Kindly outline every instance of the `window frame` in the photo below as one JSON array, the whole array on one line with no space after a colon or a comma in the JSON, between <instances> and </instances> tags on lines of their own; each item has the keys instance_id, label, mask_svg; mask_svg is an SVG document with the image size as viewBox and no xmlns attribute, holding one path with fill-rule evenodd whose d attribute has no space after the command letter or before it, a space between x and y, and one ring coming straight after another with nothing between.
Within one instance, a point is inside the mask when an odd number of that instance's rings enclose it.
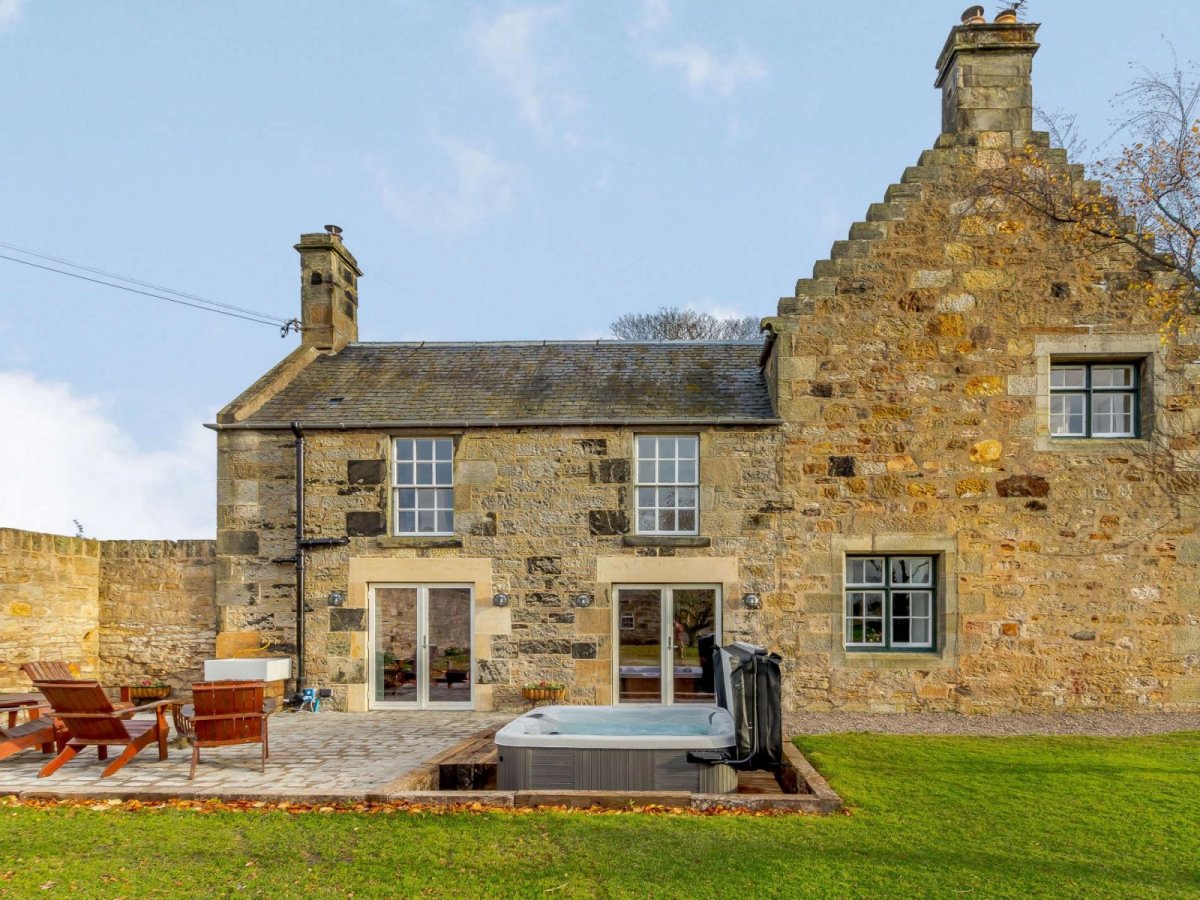
<instances>
[{"instance_id":1,"label":"window frame","mask_svg":"<svg viewBox=\"0 0 1200 900\"><path fill-rule=\"evenodd\" d=\"M1126 358L1116 359L1075 359L1051 358L1049 374L1049 401L1047 426L1051 440L1132 440L1142 438L1141 407L1141 394L1143 387L1143 360ZM1131 417L1132 431L1128 433L1098 432L1094 430L1094 398L1098 395L1115 395L1131 397ZM1082 396L1084 400L1084 432L1080 434L1056 433L1052 430L1053 412L1053 399L1057 396ZM1094 386L1094 370L1100 368L1128 368L1131 374L1131 383L1126 386ZM1054 371L1067 369L1083 369L1085 383L1081 386L1053 386Z\"/></svg>"},{"instance_id":2,"label":"window frame","mask_svg":"<svg viewBox=\"0 0 1200 900\"><path fill-rule=\"evenodd\" d=\"M408 435L392 436L390 443L390 471L389 478L391 489L390 503L391 535L397 537L412 537L425 538L448 537L455 535L456 520L454 507L456 487L455 458L458 444L453 436L442 435ZM434 516L434 530L420 530L420 512L427 508L420 507L418 496L421 491L434 491L435 502L432 508ZM432 482L424 485L417 479L417 462L429 462L432 466ZM425 440L433 442L432 457L429 461L417 459L419 442ZM402 484L399 477L400 466L406 462L413 463L413 482ZM401 513L409 511L414 514L414 530L401 530ZM400 498L402 490L411 490L419 493L413 498L416 505L401 507ZM449 484L438 483L438 465L449 462ZM412 456L407 460L401 458L400 443L412 443ZM448 513L450 529L445 531L437 528L440 513ZM449 460L438 456L438 444L449 443ZM449 505L443 505L437 502L438 491L449 491Z\"/></svg>"},{"instance_id":3,"label":"window frame","mask_svg":"<svg viewBox=\"0 0 1200 900\"><path fill-rule=\"evenodd\" d=\"M661 537L682 536L696 536L700 534L700 435L696 433L640 433L633 436L634 483L633 488L634 534ZM658 506L659 489L691 489L694 493L694 503L690 506L679 505L677 493L675 507ZM660 443L665 439L694 441L695 453L694 457L680 457L677 443L674 457L663 457L659 455ZM654 480L645 480L643 476L643 458L640 452L640 442L648 439L654 441L654 456L645 458L655 467ZM659 511L674 508L676 530L658 529ZM674 481L658 481L658 464L666 461L674 461L676 477ZM678 481L679 463L681 459L694 462L694 481ZM689 509L693 512L694 528L684 530L678 529L680 512ZM641 516L642 510L655 510L655 528L647 529L642 527ZM644 488L655 491L655 505L642 507L641 493Z\"/></svg>"},{"instance_id":4,"label":"window frame","mask_svg":"<svg viewBox=\"0 0 1200 900\"><path fill-rule=\"evenodd\" d=\"M842 645L846 653L934 654L938 652L939 631L938 624L943 604L940 594L939 554L926 552L857 552L845 554L843 558L842 587ZM907 642L898 643L893 640L895 617L893 613L893 596L897 593L927 593L929 600L928 615L915 617L910 614L899 618L927 620L929 626L928 641L919 643ZM850 597L852 593L883 593L881 620L883 624L883 642L852 642L849 638L853 620L867 621L865 606L863 616L851 616ZM928 560L930 567L928 583L893 582L892 561L901 559ZM850 580L850 565L852 561L875 559L882 561L883 582L854 582Z\"/></svg>"}]
</instances>

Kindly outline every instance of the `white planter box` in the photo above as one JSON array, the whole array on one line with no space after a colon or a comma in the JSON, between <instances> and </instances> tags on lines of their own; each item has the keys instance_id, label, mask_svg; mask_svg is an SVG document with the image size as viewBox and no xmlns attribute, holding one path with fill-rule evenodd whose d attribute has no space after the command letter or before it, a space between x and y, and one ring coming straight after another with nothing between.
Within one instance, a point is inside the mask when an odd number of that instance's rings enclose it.
<instances>
[{"instance_id":1,"label":"white planter box","mask_svg":"<svg viewBox=\"0 0 1200 900\"><path fill-rule=\"evenodd\" d=\"M291 676L291 658L229 658L205 660L204 665L204 681L233 680L254 680L271 681L287 679Z\"/></svg>"}]
</instances>

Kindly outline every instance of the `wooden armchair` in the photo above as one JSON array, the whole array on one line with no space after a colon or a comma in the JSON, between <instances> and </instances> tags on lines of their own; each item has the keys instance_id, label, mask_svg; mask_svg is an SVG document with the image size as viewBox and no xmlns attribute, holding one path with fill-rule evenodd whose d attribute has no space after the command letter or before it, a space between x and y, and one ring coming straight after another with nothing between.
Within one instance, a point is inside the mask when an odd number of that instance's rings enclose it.
<instances>
[{"instance_id":1,"label":"wooden armchair","mask_svg":"<svg viewBox=\"0 0 1200 900\"><path fill-rule=\"evenodd\" d=\"M194 734L192 738L193 750L189 780L194 778L201 747L211 747L258 743L261 747L260 770L265 772L265 762L269 755L268 718L274 707L264 702L265 683L261 681L216 681L194 683L192 687L193 699L191 721Z\"/></svg>"},{"instance_id":2,"label":"wooden armchair","mask_svg":"<svg viewBox=\"0 0 1200 900\"><path fill-rule=\"evenodd\" d=\"M163 700L118 711L109 700L99 683L94 681L38 681L34 685L47 698L56 716L66 728L69 736L66 745L56 758L43 767L38 777L48 777L73 758L87 745L97 746L100 760L107 759L108 746L122 746L126 749L103 770L101 777L108 777L120 769L142 749L157 741L160 761L167 758L168 729L165 714L169 701ZM155 719L151 721L122 718L141 711L155 711Z\"/></svg>"},{"instance_id":3,"label":"wooden armchair","mask_svg":"<svg viewBox=\"0 0 1200 900\"><path fill-rule=\"evenodd\" d=\"M29 662L20 665L20 669L32 682L47 681L74 681L79 679L78 674L72 671L70 664L64 661L52 660ZM127 701L116 701L112 704L116 710L121 711L123 716L127 717L134 704Z\"/></svg>"},{"instance_id":4,"label":"wooden armchair","mask_svg":"<svg viewBox=\"0 0 1200 900\"><path fill-rule=\"evenodd\" d=\"M40 746L43 753L53 753L56 748L61 752L66 742L66 731L61 726L57 727L53 716L41 717L41 709L35 706L26 708L29 717L26 722L16 723L11 717L7 726L0 724L0 760L24 750Z\"/></svg>"}]
</instances>

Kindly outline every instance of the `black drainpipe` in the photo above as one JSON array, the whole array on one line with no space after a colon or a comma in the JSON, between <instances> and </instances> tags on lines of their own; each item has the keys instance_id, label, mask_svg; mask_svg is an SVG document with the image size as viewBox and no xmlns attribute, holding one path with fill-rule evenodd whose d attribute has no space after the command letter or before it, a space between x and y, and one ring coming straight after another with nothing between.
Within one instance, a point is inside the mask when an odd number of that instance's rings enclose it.
<instances>
[{"instance_id":1,"label":"black drainpipe","mask_svg":"<svg viewBox=\"0 0 1200 900\"><path fill-rule=\"evenodd\" d=\"M320 547L341 546L349 543L349 537L305 539L305 440L302 426L299 421L292 421L291 427L295 437L296 521L295 554L293 558L276 560L280 562L294 562L296 585L296 652L297 656L295 701L299 699L305 687L306 677L305 622L306 606L305 591L306 549Z\"/></svg>"}]
</instances>

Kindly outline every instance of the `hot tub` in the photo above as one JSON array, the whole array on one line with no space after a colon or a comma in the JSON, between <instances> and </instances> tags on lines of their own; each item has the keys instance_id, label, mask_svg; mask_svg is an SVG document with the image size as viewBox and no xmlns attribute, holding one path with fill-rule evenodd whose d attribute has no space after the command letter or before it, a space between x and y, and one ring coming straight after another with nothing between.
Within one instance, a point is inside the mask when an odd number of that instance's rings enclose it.
<instances>
[{"instance_id":1,"label":"hot tub","mask_svg":"<svg viewBox=\"0 0 1200 900\"><path fill-rule=\"evenodd\" d=\"M498 787L502 790L647 790L722 793L736 790L736 773L730 766L688 762L688 751L727 750L735 745L733 718L728 711L715 705L678 705L612 706L547 706L525 714L505 725L494 738L499 750Z\"/></svg>"}]
</instances>

